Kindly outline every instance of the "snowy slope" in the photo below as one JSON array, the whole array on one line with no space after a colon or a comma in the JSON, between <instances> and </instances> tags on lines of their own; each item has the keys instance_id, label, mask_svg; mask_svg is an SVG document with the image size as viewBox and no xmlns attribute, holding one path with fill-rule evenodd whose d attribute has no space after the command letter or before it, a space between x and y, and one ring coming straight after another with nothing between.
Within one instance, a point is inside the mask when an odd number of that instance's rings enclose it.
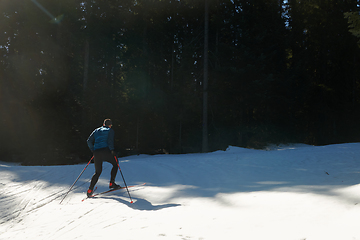
<instances>
[{"instance_id":1,"label":"snowy slope","mask_svg":"<svg viewBox=\"0 0 360 240\"><path fill-rule=\"evenodd\" d=\"M88 167L73 190L60 205L59 202L86 164L70 166L20 166L2 162L0 166L0 240L12 239L125 239L201 239L290 240L332 240L347 240L360 239L360 143L352 143L317 147L304 145L276 147L267 151L230 147L225 151L202 154L139 156L120 158L120 165L128 186L145 182L145 186L129 189L135 203L131 204L127 192L123 190L82 202L94 169L93 163ZM99 191L107 189L111 165L104 162L104 169L97 186ZM117 175L117 183L122 184L121 174Z\"/></svg>"}]
</instances>

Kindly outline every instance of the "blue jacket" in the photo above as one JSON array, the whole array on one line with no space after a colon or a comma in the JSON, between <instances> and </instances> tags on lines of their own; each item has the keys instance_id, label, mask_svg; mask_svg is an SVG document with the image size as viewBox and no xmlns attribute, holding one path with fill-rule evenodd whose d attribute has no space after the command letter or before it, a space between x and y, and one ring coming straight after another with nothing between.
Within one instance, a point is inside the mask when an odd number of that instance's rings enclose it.
<instances>
[{"instance_id":1,"label":"blue jacket","mask_svg":"<svg viewBox=\"0 0 360 240\"><path fill-rule=\"evenodd\" d=\"M114 151L114 130L109 127L105 126L103 126L94 130L91 134L87 140L87 143L89 147L92 152L98 149L104 148L108 147L110 151Z\"/></svg>"}]
</instances>

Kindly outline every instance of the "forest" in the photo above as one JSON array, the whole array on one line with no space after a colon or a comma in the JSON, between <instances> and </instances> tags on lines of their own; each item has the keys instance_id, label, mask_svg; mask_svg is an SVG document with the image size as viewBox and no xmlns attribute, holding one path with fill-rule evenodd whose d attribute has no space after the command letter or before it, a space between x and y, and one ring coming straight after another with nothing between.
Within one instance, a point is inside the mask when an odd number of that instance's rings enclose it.
<instances>
[{"instance_id":1,"label":"forest","mask_svg":"<svg viewBox=\"0 0 360 240\"><path fill-rule=\"evenodd\" d=\"M115 134L115 146L119 157L134 154L185 153L207 152L226 149L229 145L261 149L269 144L290 143L303 143L317 145L360 141L360 0L355 0L106 0L0 0L0 160L44 165L80 163L92 157L86 141L91 132L102 124L105 118L112 118Z\"/></svg>"}]
</instances>

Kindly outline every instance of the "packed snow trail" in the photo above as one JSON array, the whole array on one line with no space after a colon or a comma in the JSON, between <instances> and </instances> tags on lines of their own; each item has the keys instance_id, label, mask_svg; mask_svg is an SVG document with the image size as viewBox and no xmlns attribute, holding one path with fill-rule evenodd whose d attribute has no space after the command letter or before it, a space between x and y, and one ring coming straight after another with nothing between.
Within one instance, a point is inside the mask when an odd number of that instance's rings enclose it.
<instances>
[{"instance_id":1,"label":"packed snow trail","mask_svg":"<svg viewBox=\"0 0 360 240\"><path fill-rule=\"evenodd\" d=\"M69 166L20 166L2 162L0 166L0 239L101 239L117 237L123 239L235 239L260 240L264 239L289 240L312 239L341 240L360 239L360 143L351 143L318 147L303 145L276 147L268 151L230 147L225 151L201 154L134 156L119 159L121 168L128 185L147 183L142 187L129 189L135 203L131 204L126 191L120 190L115 193L82 201L94 170L93 163L89 166L62 204L58 203L84 167L84 164ZM104 169L97 185L99 191L107 190L111 165L104 162ZM122 181L119 173L116 180L120 185Z\"/></svg>"}]
</instances>

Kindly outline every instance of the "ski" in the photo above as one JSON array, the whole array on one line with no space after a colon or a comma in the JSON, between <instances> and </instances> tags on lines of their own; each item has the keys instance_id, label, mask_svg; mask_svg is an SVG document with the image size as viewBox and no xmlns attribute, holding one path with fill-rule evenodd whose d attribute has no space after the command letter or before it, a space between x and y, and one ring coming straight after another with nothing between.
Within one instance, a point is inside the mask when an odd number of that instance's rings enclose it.
<instances>
[{"instance_id":1,"label":"ski","mask_svg":"<svg viewBox=\"0 0 360 240\"><path fill-rule=\"evenodd\" d=\"M112 192L117 190L126 189L126 187L119 187L121 188L112 189L98 193L92 195L83 199L82 201L83 201L89 198L93 198L97 196ZM127 186L127 188L129 188L141 186L145 185L147 183L143 183L143 184L134 185L130 186Z\"/></svg>"}]
</instances>

